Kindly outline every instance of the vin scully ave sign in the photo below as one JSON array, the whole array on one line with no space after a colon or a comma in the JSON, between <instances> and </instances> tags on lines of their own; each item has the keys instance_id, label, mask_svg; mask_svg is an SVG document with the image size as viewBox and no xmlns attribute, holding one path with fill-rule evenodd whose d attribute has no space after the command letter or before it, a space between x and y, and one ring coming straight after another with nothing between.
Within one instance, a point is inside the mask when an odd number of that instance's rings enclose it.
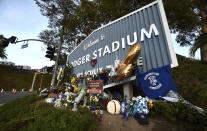
<instances>
[{"instance_id":1,"label":"vin scully ave sign","mask_svg":"<svg viewBox=\"0 0 207 131\"><path fill-rule=\"evenodd\" d=\"M114 60L118 57L122 61L123 61L130 48L133 44L138 43L142 44L142 49L139 57L143 58L142 59L142 66L139 68L144 72L145 72L153 68L155 68L170 64L174 67L178 66L177 59L174 50L173 44L171 38L169 29L163 5L161 0L158 0L150 4L116 20L110 23L95 30L84 40L68 55L67 64L73 64L73 73L78 75L84 72L91 75L96 74L108 66L114 64ZM91 59L97 59L97 63L95 66L91 66Z\"/></svg>"}]
</instances>

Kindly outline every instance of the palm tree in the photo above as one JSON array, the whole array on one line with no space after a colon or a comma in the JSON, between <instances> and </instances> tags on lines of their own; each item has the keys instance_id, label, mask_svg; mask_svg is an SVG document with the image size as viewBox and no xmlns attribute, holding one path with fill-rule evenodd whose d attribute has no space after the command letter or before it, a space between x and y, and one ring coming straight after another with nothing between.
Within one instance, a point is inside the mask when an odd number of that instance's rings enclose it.
<instances>
[{"instance_id":1,"label":"palm tree","mask_svg":"<svg viewBox=\"0 0 207 131\"><path fill-rule=\"evenodd\" d=\"M3 59L7 59L7 55L5 51L5 48L1 47L0 48L0 58Z\"/></svg>"},{"instance_id":2,"label":"palm tree","mask_svg":"<svg viewBox=\"0 0 207 131\"><path fill-rule=\"evenodd\" d=\"M0 46L0 58L3 59L7 59L7 55L5 49L5 47ZM4 42L1 40L5 37L2 35L0 35L0 45Z\"/></svg>"}]
</instances>

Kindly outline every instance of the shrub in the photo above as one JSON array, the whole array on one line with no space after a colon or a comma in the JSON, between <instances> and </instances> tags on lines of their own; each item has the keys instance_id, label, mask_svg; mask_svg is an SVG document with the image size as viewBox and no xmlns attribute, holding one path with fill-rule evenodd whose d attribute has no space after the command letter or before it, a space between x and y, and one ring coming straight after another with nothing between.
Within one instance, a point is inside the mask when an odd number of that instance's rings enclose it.
<instances>
[{"instance_id":1,"label":"shrub","mask_svg":"<svg viewBox=\"0 0 207 131\"><path fill-rule=\"evenodd\" d=\"M1 111L0 118L0 126L2 131L19 130L35 130L33 131L40 130L48 130L57 131L61 130L78 131L84 130L85 131L91 131L96 129L98 121L96 115L91 113L88 109L83 108L81 109L77 112L73 112L71 111L67 108L57 108L53 107L53 105L45 103L46 102L38 102L36 101L41 100L41 98L35 95L30 95L32 96L27 96L23 98L20 98L14 101L4 105L0 108L0 113Z\"/></svg>"},{"instance_id":2,"label":"shrub","mask_svg":"<svg viewBox=\"0 0 207 131\"><path fill-rule=\"evenodd\" d=\"M163 118L173 123L177 124L181 124L185 127L190 130L206 130L207 128L207 114L205 110L205 116L192 109L190 109L187 105L180 102L176 103L171 103L159 101L155 101L152 110L150 110L149 116L153 118Z\"/></svg>"}]
</instances>

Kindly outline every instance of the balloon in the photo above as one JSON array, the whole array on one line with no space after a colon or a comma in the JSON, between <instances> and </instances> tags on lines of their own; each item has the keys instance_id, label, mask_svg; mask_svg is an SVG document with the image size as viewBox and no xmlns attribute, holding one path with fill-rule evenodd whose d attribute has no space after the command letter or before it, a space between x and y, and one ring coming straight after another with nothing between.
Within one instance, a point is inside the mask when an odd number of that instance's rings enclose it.
<instances>
[{"instance_id":1,"label":"balloon","mask_svg":"<svg viewBox=\"0 0 207 131\"><path fill-rule=\"evenodd\" d=\"M74 93L75 91L76 93L80 90L79 89L76 85L73 85L74 89Z\"/></svg>"},{"instance_id":2,"label":"balloon","mask_svg":"<svg viewBox=\"0 0 207 131\"><path fill-rule=\"evenodd\" d=\"M153 108L153 104L154 103L150 102L148 104L149 109L152 109Z\"/></svg>"},{"instance_id":3,"label":"balloon","mask_svg":"<svg viewBox=\"0 0 207 131\"><path fill-rule=\"evenodd\" d=\"M119 102L120 101L112 100L107 104L107 111L111 114L119 114L121 111L121 106Z\"/></svg>"},{"instance_id":4,"label":"balloon","mask_svg":"<svg viewBox=\"0 0 207 131\"><path fill-rule=\"evenodd\" d=\"M125 64L121 64L120 68L118 68L117 73L116 81L117 80L118 81L126 79L128 77L132 70L132 66L133 68L132 64L127 65Z\"/></svg>"},{"instance_id":5,"label":"balloon","mask_svg":"<svg viewBox=\"0 0 207 131\"><path fill-rule=\"evenodd\" d=\"M124 61L118 65L117 69L116 70L117 75L116 80L118 81L126 79L130 74L132 70L133 66L132 67L132 62L138 57L141 51L141 44L134 44L130 49L128 52L128 53Z\"/></svg>"},{"instance_id":6,"label":"balloon","mask_svg":"<svg viewBox=\"0 0 207 131\"><path fill-rule=\"evenodd\" d=\"M77 81L76 78L77 77L72 77L71 80L71 84L75 83Z\"/></svg>"},{"instance_id":7,"label":"balloon","mask_svg":"<svg viewBox=\"0 0 207 131\"><path fill-rule=\"evenodd\" d=\"M134 58L135 60L139 55L141 51L141 44L134 44L130 49L128 52L128 53L124 61L125 64L129 64L133 62Z\"/></svg>"}]
</instances>

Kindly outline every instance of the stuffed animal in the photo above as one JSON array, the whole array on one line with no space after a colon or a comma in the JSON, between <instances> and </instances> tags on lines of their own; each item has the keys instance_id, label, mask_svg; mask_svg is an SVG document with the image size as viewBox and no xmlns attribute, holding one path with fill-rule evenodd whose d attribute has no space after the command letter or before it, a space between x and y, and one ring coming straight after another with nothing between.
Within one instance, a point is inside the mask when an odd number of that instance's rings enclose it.
<instances>
[{"instance_id":1,"label":"stuffed animal","mask_svg":"<svg viewBox=\"0 0 207 131\"><path fill-rule=\"evenodd\" d=\"M119 114L121 110L121 106L119 102L115 100L111 100L111 102L110 100L107 106L107 111L111 114Z\"/></svg>"}]
</instances>

